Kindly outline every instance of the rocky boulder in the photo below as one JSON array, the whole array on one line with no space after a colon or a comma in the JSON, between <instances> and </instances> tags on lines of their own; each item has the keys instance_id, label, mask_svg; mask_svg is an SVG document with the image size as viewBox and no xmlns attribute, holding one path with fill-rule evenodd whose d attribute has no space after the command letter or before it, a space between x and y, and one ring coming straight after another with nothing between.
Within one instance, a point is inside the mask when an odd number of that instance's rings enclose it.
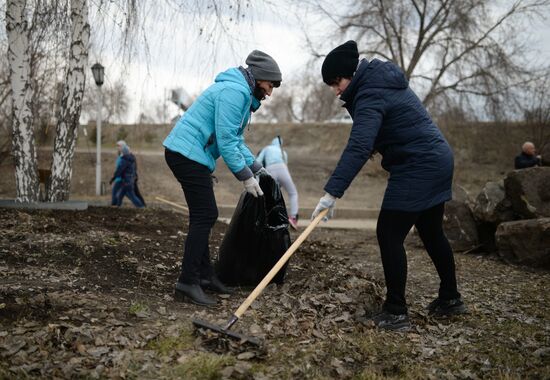
<instances>
[{"instance_id":1,"label":"rocky boulder","mask_svg":"<svg viewBox=\"0 0 550 380\"><path fill-rule=\"evenodd\" d=\"M542 165L545 166L550 166L550 144L546 144L548 145L545 145L539 153L540 153L542 160Z\"/></svg>"},{"instance_id":2,"label":"rocky boulder","mask_svg":"<svg viewBox=\"0 0 550 380\"><path fill-rule=\"evenodd\" d=\"M474 217L480 222L498 224L502 222L515 220L511 202L507 199L504 184L504 179L497 182L488 182L476 198L473 208Z\"/></svg>"},{"instance_id":3,"label":"rocky boulder","mask_svg":"<svg viewBox=\"0 0 550 380\"><path fill-rule=\"evenodd\" d=\"M532 168L517 170L510 172L504 180L504 185L506 194L506 198L510 200L513 211L519 217L516 219L526 219L550 217L550 167L532 167Z\"/></svg>"},{"instance_id":4,"label":"rocky boulder","mask_svg":"<svg viewBox=\"0 0 550 380\"><path fill-rule=\"evenodd\" d=\"M472 213L466 202L452 200L445 203L445 211L443 225L445 233L454 251L466 251L474 248L478 246L478 236L476 224Z\"/></svg>"},{"instance_id":5,"label":"rocky boulder","mask_svg":"<svg viewBox=\"0 0 550 380\"><path fill-rule=\"evenodd\" d=\"M472 199L466 189L463 187L454 183L453 182L452 191L452 199L456 201L463 202L469 205L473 203Z\"/></svg>"},{"instance_id":6,"label":"rocky boulder","mask_svg":"<svg viewBox=\"0 0 550 380\"><path fill-rule=\"evenodd\" d=\"M495 236L498 251L498 255L508 261L520 264L524 264L539 267L550 268L550 218L540 218L538 219L532 219L501 223L498 227Z\"/></svg>"}]
</instances>

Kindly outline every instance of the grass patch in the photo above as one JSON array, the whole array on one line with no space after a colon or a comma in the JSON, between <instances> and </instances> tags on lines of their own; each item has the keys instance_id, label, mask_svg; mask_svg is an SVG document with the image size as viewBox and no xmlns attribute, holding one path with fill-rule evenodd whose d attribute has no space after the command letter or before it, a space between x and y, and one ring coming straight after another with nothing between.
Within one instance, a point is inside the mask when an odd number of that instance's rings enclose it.
<instances>
[{"instance_id":1,"label":"grass patch","mask_svg":"<svg viewBox=\"0 0 550 380\"><path fill-rule=\"evenodd\" d=\"M186 329L182 329L178 336L159 337L149 342L146 346L146 348L156 351L159 355L164 356L168 356L180 351L188 350L192 348L194 343L195 338L191 330Z\"/></svg>"},{"instance_id":2,"label":"grass patch","mask_svg":"<svg viewBox=\"0 0 550 380\"><path fill-rule=\"evenodd\" d=\"M186 362L169 369L167 375L171 378L189 379L192 380L197 379L204 380L217 380L222 378L221 372L224 368L235 364L236 360L235 358L227 355L218 355L210 353L199 353L198 355L190 358Z\"/></svg>"},{"instance_id":3,"label":"grass patch","mask_svg":"<svg viewBox=\"0 0 550 380\"><path fill-rule=\"evenodd\" d=\"M146 313L148 310L148 306L142 303L138 302L132 302L128 310L130 314L136 315L140 313Z\"/></svg>"}]
</instances>

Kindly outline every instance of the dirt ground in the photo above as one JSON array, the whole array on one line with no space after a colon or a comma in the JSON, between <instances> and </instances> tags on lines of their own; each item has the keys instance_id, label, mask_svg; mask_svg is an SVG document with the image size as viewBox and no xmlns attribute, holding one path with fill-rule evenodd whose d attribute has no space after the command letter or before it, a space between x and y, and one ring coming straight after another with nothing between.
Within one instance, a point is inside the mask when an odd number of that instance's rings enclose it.
<instances>
[{"instance_id":1,"label":"dirt ground","mask_svg":"<svg viewBox=\"0 0 550 380\"><path fill-rule=\"evenodd\" d=\"M427 316L424 309L437 292L437 275L414 235L407 242L409 261L408 299L414 329L407 333L390 333L376 330L356 319L378 310L383 294L383 275L373 232L316 229L291 260L284 286L271 285L236 325L235 330L262 338L266 344L260 348L217 339L205 334L196 334L191 325L192 317L223 324L248 294L249 289L239 289L234 295L219 299L219 306L208 309L173 301L173 283L177 277L187 222L185 215L158 208L147 209L92 207L85 211L31 211L0 209L0 378L94 378L285 379L460 378L548 378L550 374L550 273L506 265L490 257L456 254L456 260L461 291L470 311L468 315L448 320L436 320ZM211 239L213 260L227 226L220 223L215 226Z\"/></svg>"},{"instance_id":2,"label":"dirt ground","mask_svg":"<svg viewBox=\"0 0 550 380\"><path fill-rule=\"evenodd\" d=\"M451 320L436 320L427 316L424 309L437 293L437 274L415 236L406 241L409 262L408 299L414 329L407 333L381 332L357 320L378 310L384 293L383 274L374 232L361 230L316 229L291 259L284 286L270 286L236 325L235 330L264 339L266 345L260 349L195 333L190 322L194 317L223 325L251 290L239 288L236 294L221 299L218 307L206 309L172 300L173 288L179 269L188 218L155 202L156 195L177 202L184 202L182 191L166 165L160 146L162 132L149 146L127 138L138 159L141 189L149 205L147 209L122 208L92 207L85 211L27 211L0 208L0 378L241 379L291 379L464 378L550 378L550 273L533 269L507 265L490 256L456 254L460 290L471 313ZM291 171L299 191L301 207L314 207L344 145L347 131L328 126L282 130L276 126L249 132L252 151L256 151L276 134L286 136ZM482 132L459 139L460 128L454 135L455 181L475 196L487 181L502 178L515 147L512 142L478 157L468 152L480 152L492 135L482 138ZM376 159L365 166L337 206L362 209L379 208L387 177ZM108 204L109 196L95 197L95 149L80 140L72 180L72 198ZM219 204L235 205L243 188L220 162L214 175L219 179L214 189ZM14 198L13 164L7 159L0 164L0 198ZM102 158L102 178L106 183L114 170L115 152L107 140ZM211 237L211 252L214 260L228 225L217 223ZM49 150L39 150L40 167L48 167Z\"/></svg>"}]
</instances>

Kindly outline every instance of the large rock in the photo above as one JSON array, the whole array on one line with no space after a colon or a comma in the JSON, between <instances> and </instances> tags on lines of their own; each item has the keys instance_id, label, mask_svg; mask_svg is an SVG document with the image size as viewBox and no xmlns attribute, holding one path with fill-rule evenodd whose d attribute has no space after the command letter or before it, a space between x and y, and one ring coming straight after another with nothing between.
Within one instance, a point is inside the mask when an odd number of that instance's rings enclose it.
<instances>
[{"instance_id":1,"label":"large rock","mask_svg":"<svg viewBox=\"0 0 550 380\"><path fill-rule=\"evenodd\" d=\"M465 203L469 205L473 204L472 199L466 189L463 187L454 183L453 182L452 191L452 199L457 201Z\"/></svg>"},{"instance_id":2,"label":"large rock","mask_svg":"<svg viewBox=\"0 0 550 380\"><path fill-rule=\"evenodd\" d=\"M528 219L535 218L550 217L550 167L532 167L532 168L517 170L510 172L504 180L506 196L510 201L514 212L520 217L517 219Z\"/></svg>"},{"instance_id":3,"label":"large rock","mask_svg":"<svg viewBox=\"0 0 550 380\"><path fill-rule=\"evenodd\" d=\"M546 144L539 153L540 153L542 160L542 165L545 166L550 166L550 144Z\"/></svg>"},{"instance_id":4,"label":"large rock","mask_svg":"<svg viewBox=\"0 0 550 380\"><path fill-rule=\"evenodd\" d=\"M454 251L466 251L478 247L478 235L475 221L469 206L464 202L452 200L445 204L445 211L443 225L445 233Z\"/></svg>"},{"instance_id":5,"label":"large rock","mask_svg":"<svg viewBox=\"0 0 550 380\"><path fill-rule=\"evenodd\" d=\"M476 198L473 208L474 217L481 223L491 223L497 225L502 222L515 220L511 202L506 197L504 185L504 179L497 182L488 182Z\"/></svg>"},{"instance_id":6,"label":"large rock","mask_svg":"<svg viewBox=\"0 0 550 380\"><path fill-rule=\"evenodd\" d=\"M501 223L498 227L495 236L499 256L509 261L521 264L525 264L538 267L550 268L550 218L541 218L539 219L522 220L518 221Z\"/></svg>"}]
</instances>

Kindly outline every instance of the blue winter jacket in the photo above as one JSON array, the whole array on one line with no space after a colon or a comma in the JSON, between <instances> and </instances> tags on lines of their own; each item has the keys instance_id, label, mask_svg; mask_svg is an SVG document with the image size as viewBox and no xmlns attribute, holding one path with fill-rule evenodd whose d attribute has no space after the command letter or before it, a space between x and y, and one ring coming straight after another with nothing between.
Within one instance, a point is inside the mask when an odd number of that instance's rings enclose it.
<instances>
[{"instance_id":1,"label":"blue winter jacket","mask_svg":"<svg viewBox=\"0 0 550 380\"><path fill-rule=\"evenodd\" d=\"M215 169L217 160L221 155L228 167L239 180L244 180L253 176L253 172L262 167L244 142L243 133L248 123L252 110L256 110L260 105L259 101L252 95L252 90L240 68L231 68L219 74L215 79L215 83L205 90L179 120L162 144L170 150L208 167L212 173Z\"/></svg>"},{"instance_id":2,"label":"blue winter jacket","mask_svg":"<svg viewBox=\"0 0 550 380\"><path fill-rule=\"evenodd\" d=\"M118 155L116 160L115 167L115 174L117 169L118 169L122 162L122 155ZM114 177L114 175L112 179L114 181L112 182L118 183L116 182L121 182L122 179L119 177Z\"/></svg>"},{"instance_id":3,"label":"blue winter jacket","mask_svg":"<svg viewBox=\"0 0 550 380\"><path fill-rule=\"evenodd\" d=\"M119 178L123 185L132 185L133 187L136 177L137 167L135 157L133 154L128 152L120 156L120 163L117 167L113 176L113 178Z\"/></svg>"},{"instance_id":4,"label":"blue winter jacket","mask_svg":"<svg viewBox=\"0 0 550 380\"><path fill-rule=\"evenodd\" d=\"M288 164L288 157L287 152L283 151L278 136L272 140L271 144L263 148L258 155L257 159L262 165L266 167L270 165L282 163Z\"/></svg>"},{"instance_id":5,"label":"blue winter jacket","mask_svg":"<svg viewBox=\"0 0 550 380\"><path fill-rule=\"evenodd\" d=\"M361 61L350 83L341 96L353 120L352 130L346 147L333 173L325 187L325 191L336 197L341 197L359 171L375 151L382 155L382 167L390 173L382 205L383 209L397 210L413 212L424 210L443 202L450 200L452 196L453 154L449 145L419 99L409 87L405 75L395 64L374 59L370 62L365 59Z\"/></svg>"}]
</instances>

